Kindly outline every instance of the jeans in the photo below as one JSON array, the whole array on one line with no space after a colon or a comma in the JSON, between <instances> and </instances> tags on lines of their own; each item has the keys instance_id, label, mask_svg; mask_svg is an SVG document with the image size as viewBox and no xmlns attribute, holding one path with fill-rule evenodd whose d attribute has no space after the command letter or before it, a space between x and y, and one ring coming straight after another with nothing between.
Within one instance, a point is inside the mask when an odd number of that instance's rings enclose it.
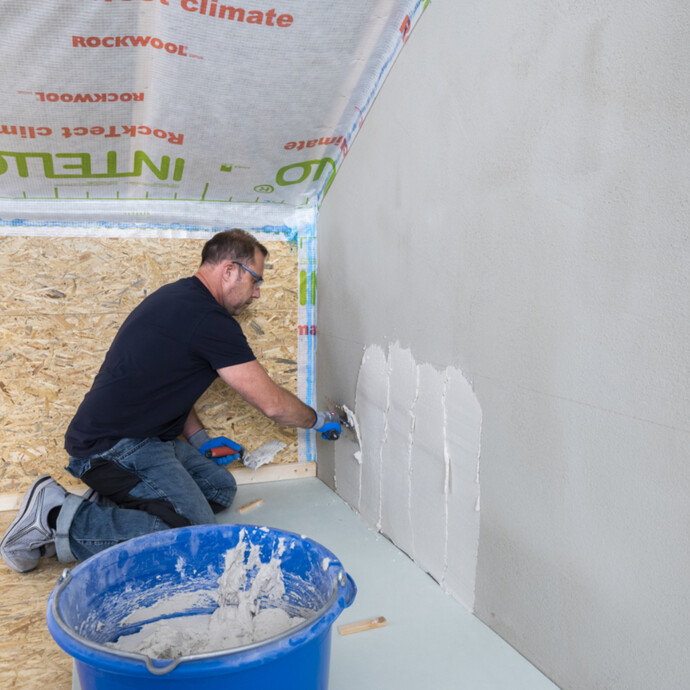
<instances>
[{"instance_id":1,"label":"jeans","mask_svg":"<svg viewBox=\"0 0 690 690\"><path fill-rule=\"evenodd\" d=\"M157 438L142 439L122 439L109 450L87 458L70 457L67 470L97 492L98 500L86 500L80 496L68 494L58 516L55 541L58 559L64 562L81 561L106 548L131 538L174 527L215 523L214 514L230 506L237 491L236 481L230 472L204 456L184 440L161 441Z\"/></svg>"}]
</instances>

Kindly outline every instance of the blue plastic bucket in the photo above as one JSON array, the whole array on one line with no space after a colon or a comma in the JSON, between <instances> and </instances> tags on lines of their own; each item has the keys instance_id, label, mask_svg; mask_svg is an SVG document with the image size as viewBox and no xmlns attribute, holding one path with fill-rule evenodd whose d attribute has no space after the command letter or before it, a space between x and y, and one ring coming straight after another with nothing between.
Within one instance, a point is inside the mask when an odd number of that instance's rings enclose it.
<instances>
[{"instance_id":1,"label":"blue plastic bucket","mask_svg":"<svg viewBox=\"0 0 690 690\"><path fill-rule=\"evenodd\" d=\"M248 525L208 525L167 530L133 539L100 552L71 570L66 570L50 596L47 609L47 626L58 645L74 658L82 690L165 689L242 690L326 690L328 683L332 623L354 599L357 587L334 554L315 541L289 532ZM261 562L267 563L274 554L280 554L285 590L280 608L307 619L302 624L272 638L249 645L170 660L153 660L141 654L120 651L105 645L123 635L138 631L148 620L126 623L133 611L150 606L167 596L217 588L217 581L224 570L224 553L238 544L242 530L245 542L259 546ZM200 599L175 616L212 613L217 605L212 599Z\"/></svg>"}]
</instances>

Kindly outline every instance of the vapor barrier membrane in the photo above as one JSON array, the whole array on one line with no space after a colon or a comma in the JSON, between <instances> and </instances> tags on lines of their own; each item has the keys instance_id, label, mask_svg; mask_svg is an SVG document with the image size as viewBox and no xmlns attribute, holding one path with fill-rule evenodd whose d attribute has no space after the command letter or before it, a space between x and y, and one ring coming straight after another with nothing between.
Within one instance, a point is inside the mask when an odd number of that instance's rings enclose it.
<instances>
[{"instance_id":1,"label":"vapor barrier membrane","mask_svg":"<svg viewBox=\"0 0 690 690\"><path fill-rule=\"evenodd\" d=\"M217 227L228 215L251 216L254 226L289 224L294 209L320 206L394 60L429 0L280 0L279 5L253 0L232 5L212 0L60 0L46 4L4 0L1 10L3 37L1 45L3 108L0 123L0 218L4 224L20 221L154 223L164 226Z\"/></svg>"}]
</instances>

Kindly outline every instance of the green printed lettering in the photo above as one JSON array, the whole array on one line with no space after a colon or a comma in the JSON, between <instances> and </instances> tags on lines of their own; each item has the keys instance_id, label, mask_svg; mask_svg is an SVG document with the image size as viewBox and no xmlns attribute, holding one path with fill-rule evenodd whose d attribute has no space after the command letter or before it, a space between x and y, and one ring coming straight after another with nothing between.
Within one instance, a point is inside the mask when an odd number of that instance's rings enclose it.
<instances>
[{"instance_id":1,"label":"green printed lettering","mask_svg":"<svg viewBox=\"0 0 690 690\"><path fill-rule=\"evenodd\" d=\"M181 158L177 158L175 164L173 175L173 181L181 181L183 173L185 160Z\"/></svg>"},{"instance_id":2,"label":"green printed lettering","mask_svg":"<svg viewBox=\"0 0 690 690\"><path fill-rule=\"evenodd\" d=\"M27 162L27 158L43 158L44 170L52 172L52 158L50 153L21 153L5 151L0 151L0 174L4 174L8 170L9 166L8 162L4 158L5 156L14 157L16 164L19 177L28 177L29 174Z\"/></svg>"},{"instance_id":3,"label":"green printed lettering","mask_svg":"<svg viewBox=\"0 0 690 690\"><path fill-rule=\"evenodd\" d=\"M27 162L28 158L42 158L44 175L48 179L83 178L107 178L138 177L142 176L144 165L160 180L168 179L171 160L169 156L161 156L160 165L156 165L144 151L134 151L133 172L118 172L116 151L109 151L106 155L106 172L97 174L92 171L91 155L87 153L63 153L55 154L55 158L59 159L62 167L60 172L55 171L53 156L49 153L23 153L0 151L0 175L5 174L9 169L9 157L14 158L19 177L29 177L29 171ZM185 161L181 158L177 158L174 163L173 174L173 180L178 181L182 179ZM63 128L63 136L77 135L77 130L87 128L76 128L71 131L67 128ZM69 159L76 159L76 162L62 162Z\"/></svg>"},{"instance_id":4,"label":"green printed lettering","mask_svg":"<svg viewBox=\"0 0 690 690\"><path fill-rule=\"evenodd\" d=\"M336 167L334 160L328 157L321 160L314 160L297 163L285 166L278 171L276 175L276 182L278 185L285 186L294 184L298 184L305 181L311 173L314 165L317 166L313 179L315 181L319 180L328 165L332 166L332 170L323 192L324 196L332 184L335 175ZM301 169L301 173L297 179L286 179L286 173L294 169Z\"/></svg>"},{"instance_id":5,"label":"green printed lettering","mask_svg":"<svg viewBox=\"0 0 690 690\"><path fill-rule=\"evenodd\" d=\"M170 163L170 156L162 156L160 167L156 167L152 160L148 156L144 151L134 151L134 170L130 173L116 173L116 152L111 150L108 154L108 171L112 169L114 174L111 176L118 177L138 177L142 175L143 164L145 164L154 175L160 180L164 180L168 178Z\"/></svg>"},{"instance_id":6,"label":"green printed lettering","mask_svg":"<svg viewBox=\"0 0 690 690\"><path fill-rule=\"evenodd\" d=\"M91 177L91 157L89 153L73 154L59 153L54 156L61 159L74 158L79 159L80 163L64 163L62 167L66 170L77 170L80 172L76 174L49 174L46 170L46 178L53 178L86 177Z\"/></svg>"},{"instance_id":7,"label":"green printed lettering","mask_svg":"<svg viewBox=\"0 0 690 690\"><path fill-rule=\"evenodd\" d=\"M332 183L335 178L336 168L335 162L330 158L324 158L321 162L314 177L314 181L320 179L321 175L327 164L331 163L330 164L332 167L332 171L325 186L323 190L323 196L325 196L329 189Z\"/></svg>"},{"instance_id":8,"label":"green printed lettering","mask_svg":"<svg viewBox=\"0 0 690 690\"><path fill-rule=\"evenodd\" d=\"M15 154L14 153L17 166L17 170L20 177L28 177L27 157L32 154L26 154L19 153ZM51 162L50 154L37 154L38 157L43 156L44 167L46 165L46 161Z\"/></svg>"},{"instance_id":9,"label":"green printed lettering","mask_svg":"<svg viewBox=\"0 0 690 690\"><path fill-rule=\"evenodd\" d=\"M106 155L106 177L118 177L122 176L117 172L117 152L113 151L108 151Z\"/></svg>"},{"instance_id":10,"label":"green printed lettering","mask_svg":"<svg viewBox=\"0 0 690 690\"><path fill-rule=\"evenodd\" d=\"M300 305L304 306L307 302L307 272L304 270L300 270L300 280L299 295Z\"/></svg>"},{"instance_id":11,"label":"green printed lettering","mask_svg":"<svg viewBox=\"0 0 690 690\"><path fill-rule=\"evenodd\" d=\"M315 181L321 178L322 171L326 168L327 164L331 165L333 169L333 173L335 172L336 166L334 161L330 158L325 158L320 161L314 161L320 163L315 174L314 179Z\"/></svg>"},{"instance_id":12,"label":"green printed lettering","mask_svg":"<svg viewBox=\"0 0 690 690\"><path fill-rule=\"evenodd\" d=\"M311 171L313 163L318 163L318 161L305 161L307 162L291 164L280 169L276 176L276 183L283 186L300 183L307 179ZM284 177L286 173L296 168L302 170L302 173L297 180L288 180Z\"/></svg>"}]
</instances>

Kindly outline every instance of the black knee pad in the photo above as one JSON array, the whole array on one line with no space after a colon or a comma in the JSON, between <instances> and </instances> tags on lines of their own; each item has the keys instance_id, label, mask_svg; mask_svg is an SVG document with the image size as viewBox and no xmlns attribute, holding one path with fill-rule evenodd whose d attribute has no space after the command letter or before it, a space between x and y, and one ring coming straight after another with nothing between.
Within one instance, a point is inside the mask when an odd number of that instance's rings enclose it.
<instances>
[{"instance_id":1,"label":"black knee pad","mask_svg":"<svg viewBox=\"0 0 690 690\"><path fill-rule=\"evenodd\" d=\"M130 491L140 482L140 478L135 474L108 460L99 458L92 460L90 469L82 475L81 480L102 496L106 497L117 505L124 508L142 510L159 518L171 527L177 527L188 526L192 524L190 520L176 512L172 504L167 500L156 498L139 498L131 495Z\"/></svg>"}]
</instances>

